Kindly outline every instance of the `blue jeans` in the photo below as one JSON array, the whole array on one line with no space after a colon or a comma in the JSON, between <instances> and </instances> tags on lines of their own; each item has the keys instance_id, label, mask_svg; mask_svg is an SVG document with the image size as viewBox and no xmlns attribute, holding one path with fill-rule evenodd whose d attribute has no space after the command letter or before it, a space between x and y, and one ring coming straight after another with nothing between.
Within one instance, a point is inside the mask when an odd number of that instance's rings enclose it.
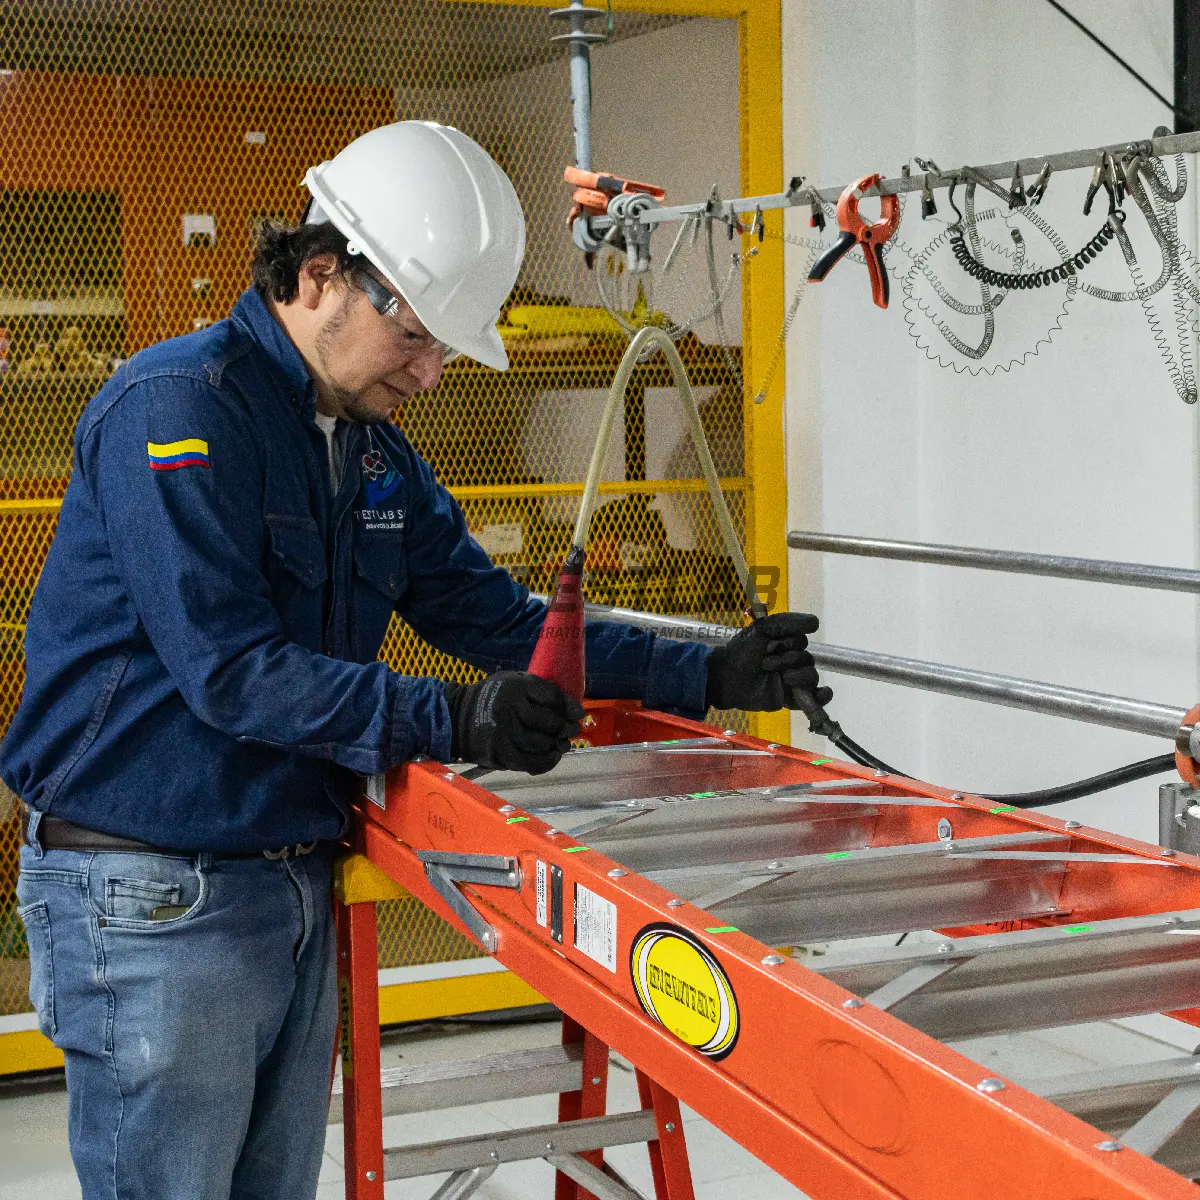
<instances>
[{"instance_id":1,"label":"blue jeans","mask_svg":"<svg viewBox=\"0 0 1200 1200\"><path fill-rule=\"evenodd\" d=\"M30 991L41 1029L65 1053L71 1152L85 1200L301 1200L314 1197L322 1158L337 1015L330 849L283 861L41 849L36 843L37 817L21 854L18 901L30 944Z\"/></svg>"}]
</instances>

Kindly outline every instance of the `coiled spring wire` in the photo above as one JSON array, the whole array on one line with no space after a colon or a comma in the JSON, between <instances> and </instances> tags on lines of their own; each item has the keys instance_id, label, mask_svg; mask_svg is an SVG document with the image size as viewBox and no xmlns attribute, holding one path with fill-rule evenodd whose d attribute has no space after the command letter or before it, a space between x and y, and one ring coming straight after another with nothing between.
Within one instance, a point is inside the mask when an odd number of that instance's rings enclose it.
<instances>
[{"instance_id":1,"label":"coiled spring wire","mask_svg":"<svg viewBox=\"0 0 1200 1200\"><path fill-rule=\"evenodd\" d=\"M706 301L683 320L676 322L667 318L664 329L673 341L677 341L698 325L719 313L743 265L743 255L732 254L723 280L713 283L714 268L709 274L709 295ZM618 323L626 337L631 339L643 327L629 320L605 284L605 273L598 261L594 269L597 291L604 309ZM671 251L664 262L663 277L667 274L676 257L690 221L683 223ZM642 361L659 353L655 347L649 346ZM724 329L723 316L719 322L718 337ZM698 231L700 218L694 228Z\"/></svg>"},{"instance_id":2,"label":"coiled spring wire","mask_svg":"<svg viewBox=\"0 0 1200 1200\"><path fill-rule=\"evenodd\" d=\"M1013 273L1001 272L988 267L973 256L965 241L964 233L961 227L951 230L949 238L950 248L956 260L966 273L988 285L1008 290L1038 288L1065 281L1067 277L1075 274L1094 259L1116 235L1116 224L1125 220L1124 214L1118 210L1113 212L1090 241L1063 262L1054 267L1028 273Z\"/></svg>"}]
</instances>

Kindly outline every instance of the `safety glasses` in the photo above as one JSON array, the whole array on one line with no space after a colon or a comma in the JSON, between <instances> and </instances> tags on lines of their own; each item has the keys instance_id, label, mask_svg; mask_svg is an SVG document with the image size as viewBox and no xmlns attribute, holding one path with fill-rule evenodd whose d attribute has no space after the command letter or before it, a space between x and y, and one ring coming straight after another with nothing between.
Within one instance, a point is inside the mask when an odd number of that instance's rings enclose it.
<instances>
[{"instance_id":1,"label":"safety glasses","mask_svg":"<svg viewBox=\"0 0 1200 1200\"><path fill-rule=\"evenodd\" d=\"M459 356L459 352L426 332L414 330L406 325L401 316L401 301L381 282L363 268L357 268L351 272L352 281L365 293L371 305L378 314L392 322L401 333L405 346L415 352L436 348L440 349L443 363L448 363Z\"/></svg>"}]
</instances>

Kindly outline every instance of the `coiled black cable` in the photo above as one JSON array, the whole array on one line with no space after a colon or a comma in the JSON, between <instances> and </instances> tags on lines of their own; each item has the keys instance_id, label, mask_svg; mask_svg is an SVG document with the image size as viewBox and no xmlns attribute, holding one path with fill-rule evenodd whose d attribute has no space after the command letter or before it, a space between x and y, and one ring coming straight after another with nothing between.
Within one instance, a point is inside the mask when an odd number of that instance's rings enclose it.
<instances>
[{"instance_id":1,"label":"coiled black cable","mask_svg":"<svg viewBox=\"0 0 1200 1200\"><path fill-rule=\"evenodd\" d=\"M1175 756L1169 753L1143 760L1075 782L1050 788L1020 793L996 794L971 793L987 800L997 801L1015 808L1027 808L1047 806L1091 795L1175 769ZM875 756L843 732L839 737L832 739L837 747L859 765L906 778L913 778L906 773L895 769Z\"/></svg>"},{"instance_id":2,"label":"coiled black cable","mask_svg":"<svg viewBox=\"0 0 1200 1200\"><path fill-rule=\"evenodd\" d=\"M1013 274L993 270L975 258L967 245L962 228L952 228L949 243L954 257L966 273L990 286L1005 289L1033 289L1061 282L1072 276L1093 260L1116 235L1114 221L1124 222L1124 213L1118 210L1112 213L1093 238L1078 251L1056 266L1027 274Z\"/></svg>"}]
</instances>

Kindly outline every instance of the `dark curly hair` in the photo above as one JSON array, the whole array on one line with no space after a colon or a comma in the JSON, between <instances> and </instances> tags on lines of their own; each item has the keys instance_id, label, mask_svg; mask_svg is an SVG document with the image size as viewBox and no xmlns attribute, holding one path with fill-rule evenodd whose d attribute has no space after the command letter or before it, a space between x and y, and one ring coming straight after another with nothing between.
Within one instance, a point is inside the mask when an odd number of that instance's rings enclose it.
<instances>
[{"instance_id":1,"label":"dark curly hair","mask_svg":"<svg viewBox=\"0 0 1200 1200\"><path fill-rule=\"evenodd\" d=\"M346 275L356 264L358 256L348 253L348 238L329 222L295 225L274 219L266 219L258 227L251 267L251 276L254 287L264 297L280 303L291 302L298 293L298 279L300 270L305 263L315 257L332 254L337 257L337 270Z\"/></svg>"}]
</instances>

